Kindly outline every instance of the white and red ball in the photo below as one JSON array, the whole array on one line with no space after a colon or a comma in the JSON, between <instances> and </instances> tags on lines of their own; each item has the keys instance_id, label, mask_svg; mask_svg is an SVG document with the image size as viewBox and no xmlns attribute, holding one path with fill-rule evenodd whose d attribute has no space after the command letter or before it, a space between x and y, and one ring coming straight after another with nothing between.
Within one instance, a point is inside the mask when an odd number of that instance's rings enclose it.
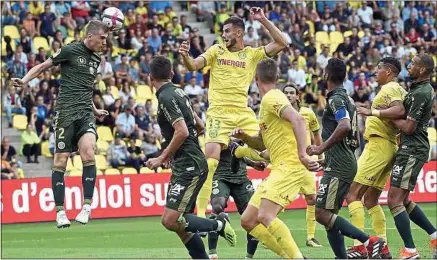
<instances>
[{"instance_id":1,"label":"white and red ball","mask_svg":"<svg viewBox=\"0 0 437 260\"><path fill-rule=\"evenodd\" d=\"M118 8L114 7L110 7L106 9L105 9L102 15L102 21L105 25L109 27L111 31L116 31L120 30L123 26L124 22L124 15Z\"/></svg>"}]
</instances>

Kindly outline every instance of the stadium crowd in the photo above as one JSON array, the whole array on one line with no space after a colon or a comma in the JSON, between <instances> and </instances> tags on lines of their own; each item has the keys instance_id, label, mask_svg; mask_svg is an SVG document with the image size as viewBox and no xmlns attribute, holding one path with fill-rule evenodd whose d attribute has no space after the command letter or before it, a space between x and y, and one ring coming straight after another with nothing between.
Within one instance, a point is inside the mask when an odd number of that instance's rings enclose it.
<instances>
[{"instance_id":1,"label":"stadium crowd","mask_svg":"<svg viewBox=\"0 0 437 260\"><path fill-rule=\"evenodd\" d=\"M186 70L178 53L178 47L183 40L190 40L190 55L197 57L213 44L222 42L220 35L223 22L233 14L245 20L246 27L245 44L256 47L266 44L270 39L264 27L249 14L249 7L255 6L263 8L269 19L277 25L288 39L289 46L277 56L281 84L294 80L299 87L301 105L310 107L321 117L326 104L326 85L322 78L324 68L331 57L338 57L346 61L349 73L343 85L356 104L370 106L379 88L373 73L380 59L387 56L393 56L401 60L402 68L399 79L403 87L408 88L410 81L406 67L415 53L431 53L435 61L437 54L437 1L365 1L361 2L349 1L300 1L278 2L263 1L247 2L203 2L199 1L177 2L58 1L33 2L21 1L11 2L2 0L2 107L9 125L22 130L20 150L10 146L7 135L2 138L2 179L22 178L22 163L17 160L17 153L26 156L26 163L37 163L40 155L52 156L54 149L53 116L59 85L59 69L45 71L39 78L33 80L23 89L10 88L9 79L15 77L22 78L30 68L44 61L64 45L81 39L87 22L93 19L98 19L105 8L111 6L118 7L125 15L125 27L117 33L110 33L106 52L101 55L101 62L94 88L93 101L97 108L109 110L109 116L96 122L99 136L98 151L105 159L105 167L134 167L139 173L146 159L159 155L160 148L160 130L156 120L157 101L148 76L150 72L149 64L153 55L159 54L170 57L175 74L173 82L183 88L190 97L194 111L204 120L208 102L209 68L192 73ZM215 42L207 42L198 29L187 24L187 15L178 15L173 7L178 4L199 22L203 22L217 36ZM248 106L257 112L260 104L257 86L254 81L249 88ZM433 118L430 123L430 133L434 130L432 157L436 157L435 135L437 102L434 98ZM365 118L360 118L359 129L364 130ZM432 86L437 90L436 73L432 78Z\"/></svg>"}]
</instances>

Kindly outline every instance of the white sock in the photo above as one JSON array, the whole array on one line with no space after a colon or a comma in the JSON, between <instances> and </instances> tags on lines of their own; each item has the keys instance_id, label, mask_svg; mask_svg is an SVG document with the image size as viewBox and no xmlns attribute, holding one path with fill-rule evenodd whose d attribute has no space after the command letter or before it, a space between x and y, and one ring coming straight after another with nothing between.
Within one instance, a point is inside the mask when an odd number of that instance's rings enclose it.
<instances>
[{"instance_id":1,"label":"white sock","mask_svg":"<svg viewBox=\"0 0 437 260\"><path fill-rule=\"evenodd\" d=\"M370 239L367 240L367 241L362 244L366 247L369 245Z\"/></svg>"},{"instance_id":2,"label":"white sock","mask_svg":"<svg viewBox=\"0 0 437 260\"><path fill-rule=\"evenodd\" d=\"M221 231L223 227L223 225L222 221L219 221L217 220L218 225L216 231Z\"/></svg>"},{"instance_id":3,"label":"white sock","mask_svg":"<svg viewBox=\"0 0 437 260\"><path fill-rule=\"evenodd\" d=\"M416 251L416 248L405 248L408 253L416 253L417 249Z\"/></svg>"},{"instance_id":4,"label":"white sock","mask_svg":"<svg viewBox=\"0 0 437 260\"><path fill-rule=\"evenodd\" d=\"M430 235L430 239L432 240L437 239L437 231L436 231Z\"/></svg>"}]
</instances>

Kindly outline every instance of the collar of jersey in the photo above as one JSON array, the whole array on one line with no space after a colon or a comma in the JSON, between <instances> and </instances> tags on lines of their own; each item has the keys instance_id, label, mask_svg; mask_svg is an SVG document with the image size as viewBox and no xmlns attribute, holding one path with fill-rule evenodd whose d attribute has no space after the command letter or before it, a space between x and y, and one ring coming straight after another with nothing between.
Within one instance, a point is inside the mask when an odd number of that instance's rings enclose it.
<instances>
[{"instance_id":1,"label":"collar of jersey","mask_svg":"<svg viewBox=\"0 0 437 260\"><path fill-rule=\"evenodd\" d=\"M410 89L423 85L431 83L430 82L430 80L428 79L427 79L420 81L416 82L412 82L410 88Z\"/></svg>"},{"instance_id":2,"label":"collar of jersey","mask_svg":"<svg viewBox=\"0 0 437 260\"><path fill-rule=\"evenodd\" d=\"M328 98L334 94L334 93L339 92L346 92L346 90L344 88L338 87L336 88L331 91L327 93L327 98Z\"/></svg>"},{"instance_id":3,"label":"collar of jersey","mask_svg":"<svg viewBox=\"0 0 437 260\"><path fill-rule=\"evenodd\" d=\"M161 92L166 88L173 85L173 83L171 82L169 82L160 87L160 89L156 91L156 96L158 97Z\"/></svg>"}]
</instances>

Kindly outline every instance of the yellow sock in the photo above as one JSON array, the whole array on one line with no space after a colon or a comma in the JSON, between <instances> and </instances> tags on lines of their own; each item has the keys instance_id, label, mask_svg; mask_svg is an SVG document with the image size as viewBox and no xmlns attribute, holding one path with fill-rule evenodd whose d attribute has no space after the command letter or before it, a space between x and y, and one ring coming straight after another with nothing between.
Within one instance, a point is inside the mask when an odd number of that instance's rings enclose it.
<instances>
[{"instance_id":1,"label":"yellow sock","mask_svg":"<svg viewBox=\"0 0 437 260\"><path fill-rule=\"evenodd\" d=\"M368 212L371 218L371 223L372 227L376 234L378 236L386 240L387 242L386 227L386 220L384 212L381 206L377 205L368 210Z\"/></svg>"},{"instance_id":2,"label":"yellow sock","mask_svg":"<svg viewBox=\"0 0 437 260\"><path fill-rule=\"evenodd\" d=\"M207 179L203 185L198 195L196 203L197 205L197 216L205 218L205 214L211 194L212 184L213 177L216 170L219 162L218 160L213 158L209 158L208 160L207 158L208 168L208 174Z\"/></svg>"},{"instance_id":3,"label":"yellow sock","mask_svg":"<svg viewBox=\"0 0 437 260\"><path fill-rule=\"evenodd\" d=\"M263 224L258 224L251 232L250 230L249 234L256 238L259 241L264 244L267 248L271 250L275 253L283 258L288 258L288 255L283 251L281 247L276 240L276 238L272 236L272 235Z\"/></svg>"},{"instance_id":4,"label":"yellow sock","mask_svg":"<svg viewBox=\"0 0 437 260\"><path fill-rule=\"evenodd\" d=\"M314 238L315 234L316 227L315 214L315 205L307 205L306 213L307 231L307 239L309 239Z\"/></svg>"},{"instance_id":5,"label":"yellow sock","mask_svg":"<svg viewBox=\"0 0 437 260\"><path fill-rule=\"evenodd\" d=\"M365 219L365 214L363 205L361 201L354 201L348 205L348 207L351 219L350 220L351 224L363 231L364 231ZM354 244L355 246L363 244L357 240L354 240Z\"/></svg>"},{"instance_id":6,"label":"yellow sock","mask_svg":"<svg viewBox=\"0 0 437 260\"><path fill-rule=\"evenodd\" d=\"M303 257L299 249L292 236L290 231L283 221L282 222L279 218L275 218L270 224L267 228L270 233L276 238L276 240L283 250L288 256L290 258L303 258Z\"/></svg>"},{"instance_id":7,"label":"yellow sock","mask_svg":"<svg viewBox=\"0 0 437 260\"><path fill-rule=\"evenodd\" d=\"M235 155L237 158L241 158L246 157L252 160L257 161L265 161L265 159L261 157L257 151L247 146L239 146L235 151Z\"/></svg>"}]
</instances>

